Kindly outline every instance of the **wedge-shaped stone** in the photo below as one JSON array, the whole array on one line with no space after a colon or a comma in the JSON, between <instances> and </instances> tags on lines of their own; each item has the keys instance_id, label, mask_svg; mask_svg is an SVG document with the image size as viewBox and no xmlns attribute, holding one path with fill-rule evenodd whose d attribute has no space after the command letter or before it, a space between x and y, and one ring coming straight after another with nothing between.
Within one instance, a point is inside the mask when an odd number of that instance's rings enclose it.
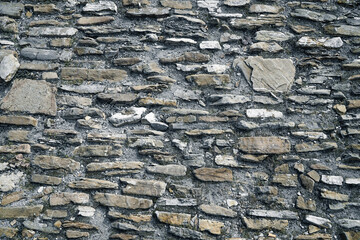
<instances>
[{"instance_id":1,"label":"wedge-shaped stone","mask_svg":"<svg viewBox=\"0 0 360 240\"><path fill-rule=\"evenodd\" d=\"M18 230L17 228L1 227L0 228L0 237L12 238L15 237L16 233L17 235Z\"/></svg>"},{"instance_id":2,"label":"wedge-shaped stone","mask_svg":"<svg viewBox=\"0 0 360 240\"><path fill-rule=\"evenodd\" d=\"M255 91L268 92L285 92L289 91L294 81L296 69L291 59L271 58L264 59L264 58L257 56L251 56L246 59L242 57L238 58L234 60L233 66L241 70L246 79Z\"/></svg>"},{"instance_id":3,"label":"wedge-shaped stone","mask_svg":"<svg viewBox=\"0 0 360 240\"><path fill-rule=\"evenodd\" d=\"M55 116L57 111L55 95L56 89L53 85L46 82L47 81L40 80L20 79L16 79L13 84L12 87L5 97L2 99L0 108L3 110L13 112L25 112L35 114L43 114L48 115Z\"/></svg>"},{"instance_id":4,"label":"wedge-shaped stone","mask_svg":"<svg viewBox=\"0 0 360 240\"><path fill-rule=\"evenodd\" d=\"M86 146L80 146L75 148L73 152L74 155L84 157L101 157L118 156L122 155L122 153L121 149L116 149L111 146L107 145L90 145Z\"/></svg>"},{"instance_id":5,"label":"wedge-shaped stone","mask_svg":"<svg viewBox=\"0 0 360 240\"><path fill-rule=\"evenodd\" d=\"M325 151L335 149L337 149L338 146L336 142L324 142L322 143L306 143L296 144L295 146L295 150L298 152L310 152L321 151Z\"/></svg>"},{"instance_id":6,"label":"wedge-shaped stone","mask_svg":"<svg viewBox=\"0 0 360 240\"><path fill-rule=\"evenodd\" d=\"M158 197L162 196L165 192L166 188L166 183L161 181L151 180L143 180L127 178L120 178L120 181L125 183L128 185L123 190L124 193L129 194L142 195Z\"/></svg>"},{"instance_id":7,"label":"wedge-shaped stone","mask_svg":"<svg viewBox=\"0 0 360 240\"><path fill-rule=\"evenodd\" d=\"M195 82L198 86L204 87L209 86L220 86L225 85L225 84L230 82L230 76L227 74L198 74L194 75L190 75L186 77L186 80Z\"/></svg>"},{"instance_id":8,"label":"wedge-shaped stone","mask_svg":"<svg viewBox=\"0 0 360 240\"><path fill-rule=\"evenodd\" d=\"M349 201L349 195L339 193L325 189L321 189L321 197L327 199L341 201Z\"/></svg>"},{"instance_id":9,"label":"wedge-shaped stone","mask_svg":"<svg viewBox=\"0 0 360 240\"><path fill-rule=\"evenodd\" d=\"M306 215L305 218L306 221L317 226L326 228L330 228L331 226L331 221L328 219L324 218L311 215Z\"/></svg>"},{"instance_id":10,"label":"wedge-shaped stone","mask_svg":"<svg viewBox=\"0 0 360 240\"><path fill-rule=\"evenodd\" d=\"M146 209L150 208L153 204L152 200L122 195L111 194L105 193L96 193L94 196L94 201L99 203L105 206L114 207L116 207L128 209Z\"/></svg>"},{"instance_id":11,"label":"wedge-shaped stone","mask_svg":"<svg viewBox=\"0 0 360 240\"><path fill-rule=\"evenodd\" d=\"M62 158L54 156L43 155L40 155L36 156L32 163L37 166L44 169L64 169L69 171L72 172L80 169L80 163L69 158Z\"/></svg>"},{"instance_id":12,"label":"wedge-shaped stone","mask_svg":"<svg viewBox=\"0 0 360 240\"><path fill-rule=\"evenodd\" d=\"M0 116L0 124L12 125L25 126L32 126L36 127L37 126L38 120L30 116L12 115L2 115L4 116Z\"/></svg>"},{"instance_id":13,"label":"wedge-shaped stone","mask_svg":"<svg viewBox=\"0 0 360 240\"><path fill-rule=\"evenodd\" d=\"M200 210L206 213L206 214L218 216L231 217L236 217L237 215L238 214L234 211L233 210L222 207L220 207L222 206L212 205L203 204L199 206Z\"/></svg>"},{"instance_id":14,"label":"wedge-shaped stone","mask_svg":"<svg viewBox=\"0 0 360 240\"><path fill-rule=\"evenodd\" d=\"M221 233L222 228L225 226L223 222L215 221L214 220L200 219L199 222L199 227L200 231L207 231L215 235L220 235Z\"/></svg>"},{"instance_id":15,"label":"wedge-shaped stone","mask_svg":"<svg viewBox=\"0 0 360 240\"><path fill-rule=\"evenodd\" d=\"M63 80L72 81L76 81L74 80L81 81L103 81L107 80L112 81L119 81L123 80L128 77L126 71L117 69L94 69L80 68L76 68L64 67L61 71L61 77Z\"/></svg>"},{"instance_id":16,"label":"wedge-shaped stone","mask_svg":"<svg viewBox=\"0 0 360 240\"><path fill-rule=\"evenodd\" d=\"M118 184L109 181L97 179L83 178L82 180L70 182L68 185L70 188L81 189L116 189L118 188Z\"/></svg>"},{"instance_id":17,"label":"wedge-shaped stone","mask_svg":"<svg viewBox=\"0 0 360 240\"><path fill-rule=\"evenodd\" d=\"M25 154L31 153L31 148L29 144L20 144L18 145L12 145L0 146L0 153L27 153Z\"/></svg>"},{"instance_id":18,"label":"wedge-shaped stone","mask_svg":"<svg viewBox=\"0 0 360 240\"><path fill-rule=\"evenodd\" d=\"M129 170L130 169L142 169L144 165L144 163L140 162L128 162L124 161L122 162L109 162L95 163L91 163L86 166L87 171L103 171L115 169Z\"/></svg>"},{"instance_id":19,"label":"wedge-shaped stone","mask_svg":"<svg viewBox=\"0 0 360 240\"><path fill-rule=\"evenodd\" d=\"M185 176L186 174L187 168L184 166L182 165L170 164L168 165L164 165L148 166L146 169L147 171L151 173L155 173L173 176Z\"/></svg>"},{"instance_id":20,"label":"wedge-shaped stone","mask_svg":"<svg viewBox=\"0 0 360 240\"><path fill-rule=\"evenodd\" d=\"M175 226L186 226L190 225L191 219L191 215L189 214L181 213L167 212L159 211L155 211L156 216L157 218L160 222Z\"/></svg>"},{"instance_id":21,"label":"wedge-shaped stone","mask_svg":"<svg viewBox=\"0 0 360 240\"><path fill-rule=\"evenodd\" d=\"M24 219L31 218L35 216L39 216L43 209L43 205L36 205L32 206L12 207L0 207L0 219L7 219L22 218Z\"/></svg>"},{"instance_id":22,"label":"wedge-shaped stone","mask_svg":"<svg viewBox=\"0 0 360 240\"><path fill-rule=\"evenodd\" d=\"M233 181L233 175L231 170L227 168L199 168L193 171L195 175L199 180L211 182L229 182Z\"/></svg>"},{"instance_id":23,"label":"wedge-shaped stone","mask_svg":"<svg viewBox=\"0 0 360 240\"><path fill-rule=\"evenodd\" d=\"M247 228L254 230L273 229L281 231L286 229L288 225L288 220L278 220L258 219L252 219L244 217L242 218Z\"/></svg>"},{"instance_id":24,"label":"wedge-shaped stone","mask_svg":"<svg viewBox=\"0 0 360 240\"><path fill-rule=\"evenodd\" d=\"M38 36L46 36L50 37L55 36L62 37L69 36L73 36L79 31L75 28L69 27L33 27L28 31L28 35L31 36L37 37Z\"/></svg>"},{"instance_id":25,"label":"wedge-shaped stone","mask_svg":"<svg viewBox=\"0 0 360 240\"><path fill-rule=\"evenodd\" d=\"M276 218L285 219L289 219L298 220L299 218L299 217L298 213L292 211L286 210L264 210L256 209L252 209L247 211L248 215L260 217Z\"/></svg>"},{"instance_id":26,"label":"wedge-shaped stone","mask_svg":"<svg viewBox=\"0 0 360 240\"><path fill-rule=\"evenodd\" d=\"M89 194L82 193L76 192L75 193L69 192L60 192L58 193L54 193L50 195L50 206L55 206L64 205L72 203L77 204L85 204L89 202Z\"/></svg>"},{"instance_id":27,"label":"wedge-shaped stone","mask_svg":"<svg viewBox=\"0 0 360 240\"><path fill-rule=\"evenodd\" d=\"M291 148L290 142L288 138L278 137L240 137L239 140L238 145L237 147L242 151L253 154L281 154L290 152L290 146Z\"/></svg>"}]
</instances>

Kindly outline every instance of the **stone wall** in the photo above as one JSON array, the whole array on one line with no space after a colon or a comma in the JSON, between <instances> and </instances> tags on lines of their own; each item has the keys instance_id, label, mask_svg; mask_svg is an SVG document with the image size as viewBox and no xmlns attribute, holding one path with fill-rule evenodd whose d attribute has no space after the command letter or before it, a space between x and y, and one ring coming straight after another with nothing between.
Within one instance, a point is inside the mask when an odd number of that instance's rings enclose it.
<instances>
[{"instance_id":1,"label":"stone wall","mask_svg":"<svg viewBox=\"0 0 360 240\"><path fill-rule=\"evenodd\" d=\"M0 239L144 239L225 239L229 240L268 239L298 240L323 239L360 240L360 141L360 71L360 4L358 0L319 0L297 1L275 0L66 0L25 0L15 1L1 0L0 8Z\"/></svg>"}]
</instances>

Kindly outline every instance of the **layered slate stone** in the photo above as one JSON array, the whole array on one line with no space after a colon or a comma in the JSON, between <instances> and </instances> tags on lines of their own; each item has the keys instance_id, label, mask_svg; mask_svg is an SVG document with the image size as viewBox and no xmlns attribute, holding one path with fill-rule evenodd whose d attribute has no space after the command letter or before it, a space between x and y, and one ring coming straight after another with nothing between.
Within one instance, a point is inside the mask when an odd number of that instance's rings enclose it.
<instances>
[{"instance_id":1,"label":"layered slate stone","mask_svg":"<svg viewBox=\"0 0 360 240\"><path fill-rule=\"evenodd\" d=\"M94 196L94 201L99 203L105 206L113 207L117 207L127 209L146 209L150 208L153 204L152 200L140 198L133 197L124 195L120 195L105 193L96 193Z\"/></svg>"},{"instance_id":2,"label":"layered slate stone","mask_svg":"<svg viewBox=\"0 0 360 240\"><path fill-rule=\"evenodd\" d=\"M0 5L0 15L6 15L12 17L20 17L22 12L24 8L24 5L21 3L3 2L1 2Z\"/></svg>"},{"instance_id":3,"label":"layered slate stone","mask_svg":"<svg viewBox=\"0 0 360 240\"><path fill-rule=\"evenodd\" d=\"M57 193L54 193L50 195L50 201L49 199L50 205L51 206L59 206L68 204L72 203L79 204L85 204L89 202L89 194L84 193L70 192L61 192Z\"/></svg>"},{"instance_id":4,"label":"layered slate stone","mask_svg":"<svg viewBox=\"0 0 360 240\"><path fill-rule=\"evenodd\" d=\"M0 219L12 219L16 218L16 219L20 218L22 219L31 218L37 216L39 216L43 209L43 205L36 205L32 206L12 207L0 207Z\"/></svg>"},{"instance_id":5,"label":"layered slate stone","mask_svg":"<svg viewBox=\"0 0 360 240\"><path fill-rule=\"evenodd\" d=\"M219 206L211 204L212 205L203 204L199 206L200 210L206 213L206 214L218 216L231 217L236 217L237 215L238 214L234 211L230 209L229 209Z\"/></svg>"},{"instance_id":6,"label":"layered slate stone","mask_svg":"<svg viewBox=\"0 0 360 240\"><path fill-rule=\"evenodd\" d=\"M118 188L118 184L109 181L97 179L83 178L82 180L70 182L68 185L70 188L81 189L116 189Z\"/></svg>"},{"instance_id":7,"label":"layered slate stone","mask_svg":"<svg viewBox=\"0 0 360 240\"><path fill-rule=\"evenodd\" d=\"M18 24L14 19L7 17L1 17L0 15L0 30L4 32L11 33L18 33Z\"/></svg>"},{"instance_id":8,"label":"layered slate stone","mask_svg":"<svg viewBox=\"0 0 360 240\"><path fill-rule=\"evenodd\" d=\"M103 157L114 156L118 156L122 155L122 153L121 149L118 149L114 147L107 145L90 145L88 146L80 146L75 148L73 152L74 155L84 157Z\"/></svg>"},{"instance_id":9,"label":"layered slate stone","mask_svg":"<svg viewBox=\"0 0 360 240\"><path fill-rule=\"evenodd\" d=\"M287 227L289 223L288 224L288 220L271 220L262 218L260 219L254 219L243 217L243 221L245 224L247 228L254 230L272 229L279 230L285 230Z\"/></svg>"},{"instance_id":10,"label":"layered slate stone","mask_svg":"<svg viewBox=\"0 0 360 240\"><path fill-rule=\"evenodd\" d=\"M70 81L106 81L104 80L113 81L119 81L123 80L128 77L126 71L117 69L96 69L78 68L64 67L61 71L61 77L63 80Z\"/></svg>"},{"instance_id":11,"label":"layered slate stone","mask_svg":"<svg viewBox=\"0 0 360 240\"><path fill-rule=\"evenodd\" d=\"M291 59L269 58L265 59L259 56L251 56L246 59L242 57L235 59L233 64L235 68L237 68L241 70L246 79L255 91L268 92L285 92L289 91L294 81L296 69Z\"/></svg>"},{"instance_id":12,"label":"layered slate stone","mask_svg":"<svg viewBox=\"0 0 360 240\"><path fill-rule=\"evenodd\" d=\"M159 211L155 211L155 214L157 218L160 222L168 224L174 226L186 226L190 224L191 219L191 215L189 214L181 213L169 212Z\"/></svg>"},{"instance_id":13,"label":"layered slate stone","mask_svg":"<svg viewBox=\"0 0 360 240\"><path fill-rule=\"evenodd\" d=\"M5 97L2 99L0 107L3 110L13 112L25 112L35 114L42 114L54 116L56 115L57 109L55 96L56 92L56 88L51 84L47 83L46 81L40 80L20 79L14 80L14 82L12 87Z\"/></svg>"},{"instance_id":14,"label":"layered slate stone","mask_svg":"<svg viewBox=\"0 0 360 240\"><path fill-rule=\"evenodd\" d=\"M229 182L233 181L233 175L231 170L227 168L207 168L203 167L205 168L199 168L195 170L194 171L195 176L200 180L210 182Z\"/></svg>"},{"instance_id":15,"label":"layered slate stone","mask_svg":"<svg viewBox=\"0 0 360 240\"><path fill-rule=\"evenodd\" d=\"M14 115L3 115L1 116L0 117L0 124L12 125L25 126L32 126L36 127L38 123L38 120L30 116Z\"/></svg>"},{"instance_id":16,"label":"layered slate stone","mask_svg":"<svg viewBox=\"0 0 360 240\"><path fill-rule=\"evenodd\" d=\"M68 36L70 37L75 35L78 31L76 28L66 27L34 27L29 29L28 34L30 36L41 36L54 37L52 36L64 37Z\"/></svg>"},{"instance_id":17,"label":"layered slate stone","mask_svg":"<svg viewBox=\"0 0 360 240\"><path fill-rule=\"evenodd\" d=\"M128 162L124 161L122 162L111 162L95 163L91 163L86 166L87 171L93 172L94 171L102 171L116 169L126 170L133 169L142 169L144 165L144 163L140 162Z\"/></svg>"},{"instance_id":18,"label":"layered slate stone","mask_svg":"<svg viewBox=\"0 0 360 240\"><path fill-rule=\"evenodd\" d=\"M143 180L127 178L120 178L120 181L125 183L127 184L126 188L123 189L123 192L127 194L144 195L148 196L159 197L163 195L165 193L166 183L161 181L151 180Z\"/></svg>"},{"instance_id":19,"label":"layered slate stone","mask_svg":"<svg viewBox=\"0 0 360 240\"><path fill-rule=\"evenodd\" d=\"M253 154L281 154L290 152L291 145L289 140L288 138L278 137L240 137L239 140L237 147L242 151Z\"/></svg>"}]
</instances>

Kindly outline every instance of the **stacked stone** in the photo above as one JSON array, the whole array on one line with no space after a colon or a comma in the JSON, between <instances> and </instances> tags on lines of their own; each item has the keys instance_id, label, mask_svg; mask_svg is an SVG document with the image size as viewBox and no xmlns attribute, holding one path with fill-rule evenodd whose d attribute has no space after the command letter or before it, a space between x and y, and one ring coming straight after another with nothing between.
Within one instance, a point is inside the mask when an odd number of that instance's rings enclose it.
<instances>
[{"instance_id":1,"label":"stacked stone","mask_svg":"<svg viewBox=\"0 0 360 240\"><path fill-rule=\"evenodd\" d=\"M0 239L216 239L238 240L259 239L296 239L300 240L333 239L360 240L359 162L360 78L360 3L356 0L263 1L257 0L89 0L39 1L31 0L0 1L0 141Z\"/></svg>"}]
</instances>

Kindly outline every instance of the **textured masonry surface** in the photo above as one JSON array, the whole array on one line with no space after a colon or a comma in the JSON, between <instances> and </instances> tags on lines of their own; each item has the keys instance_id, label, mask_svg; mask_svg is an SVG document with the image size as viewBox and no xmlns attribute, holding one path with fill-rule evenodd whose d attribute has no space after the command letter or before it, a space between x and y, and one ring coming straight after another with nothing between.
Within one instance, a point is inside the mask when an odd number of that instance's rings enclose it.
<instances>
[{"instance_id":1,"label":"textured masonry surface","mask_svg":"<svg viewBox=\"0 0 360 240\"><path fill-rule=\"evenodd\" d=\"M85 239L160 240L164 239L283 240L360 240L360 16L360 2L356 0L311 0L305 1L265 0L41 0L1 0L0 8L0 239Z\"/></svg>"}]
</instances>

